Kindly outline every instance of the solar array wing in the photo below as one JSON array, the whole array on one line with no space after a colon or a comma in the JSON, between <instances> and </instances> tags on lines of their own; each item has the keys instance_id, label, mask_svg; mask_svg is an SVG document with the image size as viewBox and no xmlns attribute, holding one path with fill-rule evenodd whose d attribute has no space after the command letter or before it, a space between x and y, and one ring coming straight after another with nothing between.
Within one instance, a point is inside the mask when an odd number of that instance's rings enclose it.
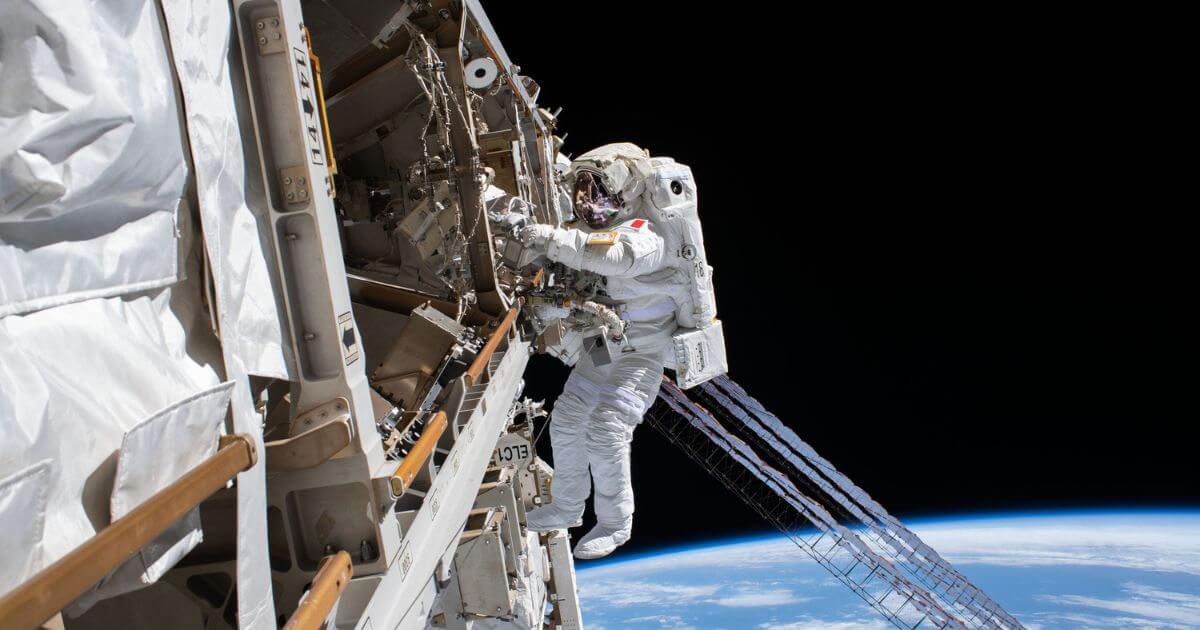
<instances>
[{"instance_id":1,"label":"solar array wing","mask_svg":"<svg viewBox=\"0 0 1200 630\"><path fill-rule=\"evenodd\" d=\"M657 403L647 416L648 422L667 437L897 627L993 628L1016 629L1023 626L814 450L732 380L722 376L685 393L666 379Z\"/></svg>"},{"instance_id":2,"label":"solar array wing","mask_svg":"<svg viewBox=\"0 0 1200 630\"><path fill-rule=\"evenodd\" d=\"M762 516L788 536L798 546L898 628L967 628L958 615L950 612L924 587L910 580L889 560L879 554L853 531L841 524L818 502L795 486L787 475L771 467L747 444L723 426L707 411L694 403L672 383L665 382L655 405L646 416L647 422L680 448Z\"/></svg>"},{"instance_id":3,"label":"solar array wing","mask_svg":"<svg viewBox=\"0 0 1200 630\"><path fill-rule=\"evenodd\" d=\"M727 421L785 471L819 488L821 497L839 507L849 520L860 525L865 537L964 619L971 627L1022 628L1021 624L941 556L800 438L728 376L721 376L693 390L691 394Z\"/></svg>"}]
</instances>

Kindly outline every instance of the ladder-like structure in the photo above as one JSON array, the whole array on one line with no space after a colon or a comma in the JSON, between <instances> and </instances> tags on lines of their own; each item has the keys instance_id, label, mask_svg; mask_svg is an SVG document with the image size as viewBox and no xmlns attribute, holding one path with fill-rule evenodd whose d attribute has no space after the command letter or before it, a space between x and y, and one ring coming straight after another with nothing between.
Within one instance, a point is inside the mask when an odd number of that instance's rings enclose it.
<instances>
[{"instance_id":1,"label":"ladder-like structure","mask_svg":"<svg viewBox=\"0 0 1200 630\"><path fill-rule=\"evenodd\" d=\"M666 379L657 402L646 417L648 423L679 447L889 621L898 628L980 628L1019 629L1022 625L862 490L842 474L733 381L722 375L685 393Z\"/></svg>"}]
</instances>

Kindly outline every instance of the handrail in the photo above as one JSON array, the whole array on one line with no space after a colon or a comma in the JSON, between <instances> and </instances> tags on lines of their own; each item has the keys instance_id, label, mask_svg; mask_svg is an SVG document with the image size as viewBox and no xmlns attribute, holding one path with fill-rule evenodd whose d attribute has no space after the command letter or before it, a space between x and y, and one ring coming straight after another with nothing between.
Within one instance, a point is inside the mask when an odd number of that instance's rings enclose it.
<instances>
[{"instance_id":1,"label":"handrail","mask_svg":"<svg viewBox=\"0 0 1200 630\"><path fill-rule=\"evenodd\" d=\"M501 341L505 338L513 325L520 307L519 302L509 309L497 327L492 333L464 375L467 385L474 385L483 373L484 370Z\"/></svg>"},{"instance_id":2,"label":"handrail","mask_svg":"<svg viewBox=\"0 0 1200 630\"><path fill-rule=\"evenodd\" d=\"M253 440L248 435L237 434L223 437L219 450L212 456L114 522L72 551L30 578L0 599L0 620L6 628L36 628L53 616L220 488L239 473L252 467L257 459L257 451Z\"/></svg>"},{"instance_id":3,"label":"handrail","mask_svg":"<svg viewBox=\"0 0 1200 630\"><path fill-rule=\"evenodd\" d=\"M401 462L389 480L393 496L400 497L405 493L420 470L432 453L435 446L447 427L447 417L445 411L438 411L425 426L420 436L409 452Z\"/></svg>"},{"instance_id":4,"label":"handrail","mask_svg":"<svg viewBox=\"0 0 1200 630\"><path fill-rule=\"evenodd\" d=\"M284 630L317 630L325 620L353 575L353 566L351 556L343 550L333 555L326 556L322 561L314 578L310 589L301 600L297 609L284 626Z\"/></svg>"}]
</instances>

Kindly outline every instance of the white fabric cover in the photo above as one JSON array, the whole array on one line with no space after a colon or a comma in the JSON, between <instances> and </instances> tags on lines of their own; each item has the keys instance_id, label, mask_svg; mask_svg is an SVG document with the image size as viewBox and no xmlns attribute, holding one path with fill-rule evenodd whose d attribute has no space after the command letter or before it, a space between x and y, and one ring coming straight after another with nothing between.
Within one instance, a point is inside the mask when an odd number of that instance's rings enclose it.
<instances>
[{"instance_id":1,"label":"white fabric cover","mask_svg":"<svg viewBox=\"0 0 1200 630\"><path fill-rule=\"evenodd\" d=\"M248 374L279 377L295 372L288 345L283 340L281 298L269 279L270 250L261 243L257 226L264 202L253 139L248 138L249 115L231 5L224 0L162 0L172 52L186 107L186 128L191 143L206 251L214 272L216 315L222 337L221 351L226 377L236 383L232 396L233 430L251 436L259 453L263 453L262 426L249 389ZM237 552L238 626L245 629L274 629L276 624L267 547L265 466L261 457L256 467L237 475ZM298 11L298 5L289 2L288 12Z\"/></svg>"},{"instance_id":2,"label":"white fabric cover","mask_svg":"<svg viewBox=\"0 0 1200 630\"><path fill-rule=\"evenodd\" d=\"M45 540L46 562L52 562L108 524L108 498L118 450L125 432L152 412L220 382L206 358L189 353L203 350L202 338L193 338L196 348L188 349L187 316L181 318L171 307L171 291L161 291L152 296L90 300L0 320L0 435L0 476L45 459L52 459Z\"/></svg>"},{"instance_id":3,"label":"white fabric cover","mask_svg":"<svg viewBox=\"0 0 1200 630\"><path fill-rule=\"evenodd\" d=\"M272 249L262 238L259 225L266 222L265 198L241 66L233 65L240 60L230 2L218 0L162 0L183 104L201 221L218 300L222 342L243 361L250 374L280 378L294 372L290 346L284 342L283 315L276 307L283 298L271 281Z\"/></svg>"},{"instance_id":4,"label":"white fabric cover","mask_svg":"<svg viewBox=\"0 0 1200 630\"><path fill-rule=\"evenodd\" d=\"M187 184L187 169L178 118L178 106L157 6L152 0L130 0L96 3L79 0L9 0L0 12L0 151L0 317L82 300L166 286L176 281L179 274L176 220L178 206Z\"/></svg>"},{"instance_id":5,"label":"white fabric cover","mask_svg":"<svg viewBox=\"0 0 1200 630\"><path fill-rule=\"evenodd\" d=\"M121 447L111 499L111 519L117 520L215 454L229 406L233 383L226 382L179 401L145 419L126 432ZM135 590L155 582L203 540L198 506L157 537L70 606L67 613L76 617L99 600Z\"/></svg>"},{"instance_id":6,"label":"white fabric cover","mask_svg":"<svg viewBox=\"0 0 1200 630\"><path fill-rule=\"evenodd\" d=\"M48 458L43 556L3 575L16 583L69 551L107 525L119 450L125 432L151 413L230 379L235 431L250 434L261 451L261 423L249 394L247 375L285 376L290 369L274 289L268 278L270 256L259 240L257 207L262 196L252 142L242 142L247 113L230 3L213 0L150 0L12 0L0 9L0 226L0 436L0 480ZM245 628L275 628L266 548L265 483L262 464L238 476L238 552L239 624ZM212 269L215 314L206 310L200 254L206 251ZM198 241L192 206L180 204L195 189L207 250ZM194 181L188 178L185 132L195 155ZM209 331L219 323L224 345Z\"/></svg>"},{"instance_id":7,"label":"white fabric cover","mask_svg":"<svg viewBox=\"0 0 1200 630\"><path fill-rule=\"evenodd\" d=\"M0 480L0 539L0 594L5 593L16 587L23 577L36 571L41 565L45 512L49 486L47 482L51 464L50 460L45 460Z\"/></svg>"}]
</instances>

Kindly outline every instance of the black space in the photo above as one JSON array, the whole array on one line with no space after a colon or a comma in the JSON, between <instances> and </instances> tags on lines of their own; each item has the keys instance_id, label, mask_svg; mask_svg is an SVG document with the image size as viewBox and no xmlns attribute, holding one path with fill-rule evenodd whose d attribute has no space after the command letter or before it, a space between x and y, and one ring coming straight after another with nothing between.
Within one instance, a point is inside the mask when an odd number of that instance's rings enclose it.
<instances>
[{"instance_id":1,"label":"black space","mask_svg":"<svg viewBox=\"0 0 1200 630\"><path fill-rule=\"evenodd\" d=\"M1137 24L1093 24L1078 16L875 13L860 8L843 15L783 14L762 4L718 11L696 3L581 3L578 15L563 2L492 3L485 7L511 58L542 85L541 105L565 108L559 123L572 155L611 141L628 140L693 166L730 357L731 375L878 500L900 516L1049 508L1200 505L1194 356L1194 229L1182 220L1197 209L1194 193L1176 198L1171 189L1194 179L1194 155L1184 158L1183 79L1164 65L1184 55L1166 38L1136 37ZM633 447L638 507L632 549L765 529L752 513L649 428L641 427ZM554 397L567 372L541 356L527 377L530 395Z\"/></svg>"}]
</instances>

